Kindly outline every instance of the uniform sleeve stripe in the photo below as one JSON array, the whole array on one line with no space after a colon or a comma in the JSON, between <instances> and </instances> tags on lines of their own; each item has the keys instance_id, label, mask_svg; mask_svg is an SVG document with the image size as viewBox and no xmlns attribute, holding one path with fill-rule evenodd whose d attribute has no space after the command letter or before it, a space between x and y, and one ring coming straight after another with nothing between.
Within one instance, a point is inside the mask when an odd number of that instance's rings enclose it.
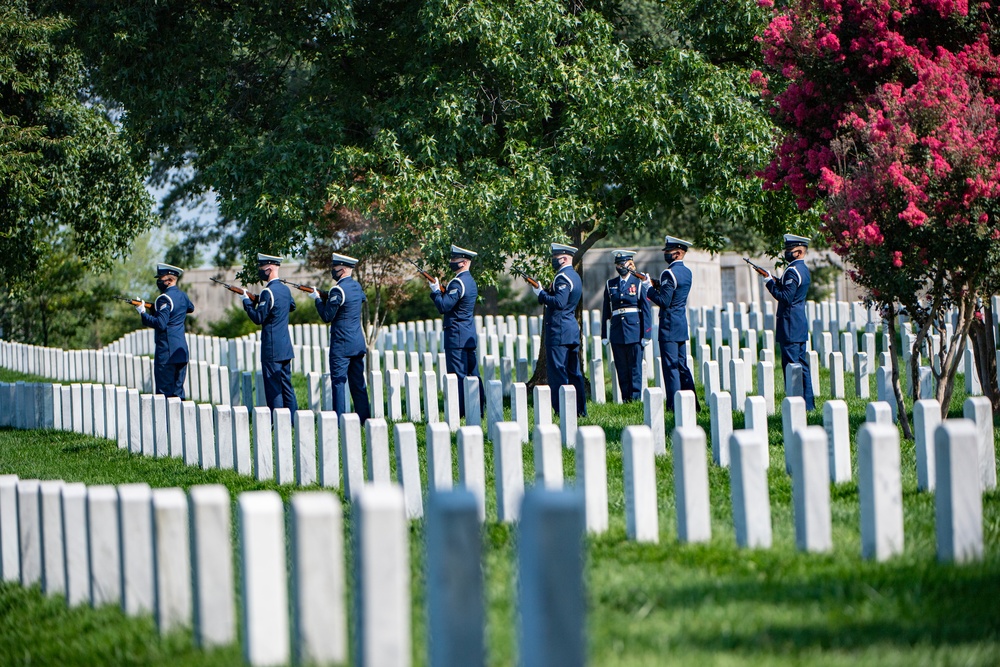
<instances>
[{"instance_id":1,"label":"uniform sleeve stripe","mask_svg":"<svg viewBox=\"0 0 1000 667\"><path fill-rule=\"evenodd\" d=\"M454 277L449 283L447 287L450 288L453 283L457 282L461 288L461 296L464 297L466 289L464 282L457 277Z\"/></svg>"},{"instance_id":2,"label":"uniform sleeve stripe","mask_svg":"<svg viewBox=\"0 0 1000 667\"><path fill-rule=\"evenodd\" d=\"M341 295L342 301L346 301L346 294L343 289L343 288L338 285L334 285L331 289L331 293L334 289L335 290L339 291Z\"/></svg>"},{"instance_id":3,"label":"uniform sleeve stripe","mask_svg":"<svg viewBox=\"0 0 1000 667\"><path fill-rule=\"evenodd\" d=\"M795 267L789 267L789 271L794 271L796 279L797 284L801 286L801 276Z\"/></svg>"},{"instance_id":4,"label":"uniform sleeve stripe","mask_svg":"<svg viewBox=\"0 0 1000 667\"><path fill-rule=\"evenodd\" d=\"M169 301L171 310L173 310L174 306L172 299L166 294L162 294L156 299L157 303L161 298L165 298Z\"/></svg>"}]
</instances>

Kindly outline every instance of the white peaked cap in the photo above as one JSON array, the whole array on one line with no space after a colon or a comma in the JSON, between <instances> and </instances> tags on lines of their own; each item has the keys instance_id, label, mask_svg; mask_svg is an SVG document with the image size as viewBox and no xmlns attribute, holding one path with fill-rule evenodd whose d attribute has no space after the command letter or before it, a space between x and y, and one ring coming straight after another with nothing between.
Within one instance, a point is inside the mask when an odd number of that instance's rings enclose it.
<instances>
[{"instance_id":1,"label":"white peaked cap","mask_svg":"<svg viewBox=\"0 0 1000 667\"><path fill-rule=\"evenodd\" d=\"M350 267L354 267L359 261L358 259L345 255L337 253L332 253L331 260L331 265L342 265Z\"/></svg>"},{"instance_id":2,"label":"white peaked cap","mask_svg":"<svg viewBox=\"0 0 1000 667\"><path fill-rule=\"evenodd\" d=\"M578 250L577 248L572 246L558 243L551 243L551 255L566 254L575 255Z\"/></svg>"}]
</instances>

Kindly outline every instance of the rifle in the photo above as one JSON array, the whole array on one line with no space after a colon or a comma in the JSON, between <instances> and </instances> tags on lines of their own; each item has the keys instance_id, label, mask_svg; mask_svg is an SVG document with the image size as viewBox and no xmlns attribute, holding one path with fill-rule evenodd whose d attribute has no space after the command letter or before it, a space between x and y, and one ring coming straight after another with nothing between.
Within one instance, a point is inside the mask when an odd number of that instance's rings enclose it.
<instances>
[{"instance_id":1,"label":"rifle","mask_svg":"<svg viewBox=\"0 0 1000 667\"><path fill-rule=\"evenodd\" d=\"M431 283L437 282L436 278L422 268L416 261L410 259L406 260L414 266L419 274L426 280Z\"/></svg>"},{"instance_id":2,"label":"rifle","mask_svg":"<svg viewBox=\"0 0 1000 667\"><path fill-rule=\"evenodd\" d=\"M214 278L210 278L212 282L216 283L237 294L243 295L244 289L225 283ZM247 295L251 302L256 303L258 300L259 296L253 293L247 292Z\"/></svg>"},{"instance_id":3,"label":"rifle","mask_svg":"<svg viewBox=\"0 0 1000 667\"><path fill-rule=\"evenodd\" d=\"M128 303L134 307L141 305L145 308L149 309L153 307L154 304L142 300L134 299L119 295L119 296L112 297L116 300L119 300Z\"/></svg>"},{"instance_id":4,"label":"rifle","mask_svg":"<svg viewBox=\"0 0 1000 667\"><path fill-rule=\"evenodd\" d=\"M750 261L748 258L743 258L746 263L754 270L760 275L765 278L769 277L770 275L768 271Z\"/></svg>"},{"instance_id":5,"label":"rifle","mask_svg":"<svg viewBox=\"0 0 1000 667\"><path fill-rule=\"evenodd\" d=\"M649 274L645 274L638 271L634 269L630 268L629 272L642 282L646 282L647 278L655 289L659 289L661 284L659 280L654 278Z\"/></svg>"},{"instance_id":6,"label":"rifle","mask_svg":"<svg viewBox=\"0 0 1000 667\"><path fill-rule=\"evenodd\" d=\"M524 279L532 288L537 289L541 287L541 283L537 280L533 278L526 274L523 270L516 268L511 268L512 272L516 275Z\"/></svg>"},{"instance_id":7,"label":"rifle","mask_svg":"<svg viewBox=\"0 0 1000 667\"><path fill-rule=\"evenodd\" d=\"M298 284L279 278L279 281L291 287L293 287L309 294L315 292L325 301L328 297L328 292L314 287Z\"/></svg>"}]
</instances>

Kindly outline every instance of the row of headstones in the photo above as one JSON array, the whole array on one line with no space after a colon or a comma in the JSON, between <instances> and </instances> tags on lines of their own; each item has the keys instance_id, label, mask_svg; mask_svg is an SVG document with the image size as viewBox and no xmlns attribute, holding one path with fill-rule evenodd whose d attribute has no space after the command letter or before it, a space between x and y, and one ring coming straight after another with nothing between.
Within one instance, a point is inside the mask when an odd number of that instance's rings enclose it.
<instances>
[{"instance_id":1,"label":"row of headstones","mask_svg":"<svg viewBox=\"0 0 1000 667\"><path fill-rule=\"evenodd\" d=\"M0 341L0 367L19 372L64 381L92 381L115 384L151 392L154 384L152 359L121 353L112 353L96 350L77 350L65 351L61 349Z\"/></svg>"},{"instance_id":2,"label":"row of headstones","mask_svg":"<svg viewBox=\"0 0 1000 667\"><path fill-rule=\"evenodd\" d=\"M772 374L766 361L758 363L758 385L764 387L764 396L748 396L741 385L738 369L731 361L733 393L719 390L708 363L706 390L709 400L712 441L717 463L724 465L724 455L715 444L726 442L732 429L733 412L744 412L746 427L757 431L767 441L767 416L774 413ZM940 404L933 398L922 398L914 403L914 412L918 486L923 490L933 490L933 457L930 451L933 431L940 421ZM847 403L839 399L830 399L823 404L823 416L831 447L830 466L833 482L848 481L850 473ZM989 400L983 397L970 397L963 403L964 416L977 424L983 473L983 489L993 489L996 483L993 436L993 416ZM786 370L786 396L781 407L786 452L792 434L806 424L805 402L801 395L801 366L790 363ZM897 406L890 388L891 377L883 366L878 372L878 400L867 404L866 420L891 425L898 421ZM675 398L676 424L694 423L694 393L678 392ZM846 477L836 471L846 471Z\"/></svg>"},{"instance_id":3,"label":"row of headstones","mask_svg":"<svg viewBox=\"0 0 1000 667\"><path fill-rule=\"evenodd\" d=\"M276 491L246 491L237 498L239 582L235 579L230 523L231 507L228 489L219 485L153 489L143 483L111 486L19 479L13 475L0 475L0 578L26 586L40 585L43 594L64 596L69 607L119 605L127 616L153 615L161 634L191 627L196 645L207 649L237 642L236 585L240 585L243 654L250 665L343 664L351 651L358 666L409 665L412 659L412 597L409 537L403 495L394 484L369 484L359 489L352 503L352 580L347 581L342 507L336 495L325 492L293 493L287 511ZM530 490L519 505L518 596L522 665L552 665L556 655L585 664L583 564L584 511L579 493ZM481 529L475 497L465 490L438 492L430 497L425 533L427 621L430 664L437 667L483 665L487 659ZM347 611L347 586L352 586L353 611ZM353 612L353 642L348 641L349 620Z\"/></svg>"},{"instance_id":4,"label":"row of headstones","mask_svg":"<svg viewBox=\"0 0 1000 667\"><path fill-rule=\"evenodd\" d=\"M313 485L339 489L342 479L347 497L367 480L390 482L389 424L384 418L369 418L362 429L358 414L298 410L293 417L288 409L254 408L251 414L246 406L210 405L156 395L140 395L136 390L100 385L58 385L20 382L0 384L0 426L64 430L115 440L121 450L156 458L180 458L188 465L229 470L282 484ZM394 428L397 477L406 491L407 509L413 519L422 516L423 485L420 476L416 429L413 423L396 422ZM479 418L479 391L475 377L465 382L472 418L464 439L466 456L459 458L459 476L480 491L485 509L485 479L482 429ZM446 463L441 454L429 464L435 487L451 484L451 434L454 429L434 418L427 426L427 437L436 450L446 447L449 454ZM536 388L536 421L551 424L551 409L546 386ZM527 441L526 404L522 401L515 416L519 443ZM562 424L562 442L573 443L575 419ZM457 427L458 403L454 397L445 408ZM561 399L575 409L573 387L565 387L570 393ZM498 414L491 426L503 419L502 399ZM449 375L449 386L457 386L457 377Z\"/></svg>"},{"instance_id":5,"label":"row of headstones","mask_svg":"<svg viewBox=\"0 0 1000 667\"><path fill-rule=\"evenodd\" d=\"M961 562L981 559L983 552L982 489L968 480L988 473L983 466L988 457L993 476L992 488L996 486L991 417L987 423L966 419L941 421L936 401L923 401L918 418L918 460L922 446L927 461L920 462L924 475L923 488L936 491L935 506L937 550L940 560ZM829 485L852 480L846 404L839 400L825 403L824 427L806 426L804 403L800 397L785 398L783 413L785 465L793 480L793 505L797 548L804 551L821 552L833 549ZM869 405L877 410L858 432L859 493L862 557L883 560L903 551L903 503L898 430L890 422L887 406ZM737 543L744 547L769 548L773 542L767 471L770 464L764 409L750 410L748 398L747 414L759 416L741 430L713 428L712 456L716 464L729 468L734 526ZM674 484L678 539L683 542L707 541L711 538L710 505L705 432L695 423L693 393L677 392L678 424L672 435ZM648 428L629 426L622 435L627 533L633 540L657 542L659 538L654 456L662 453ZM586 486L589 529L599 531L606 525L602 508L607 496L592 501L591 486ZM578 443L577 457L586 456L583 442ZM591 523L591 510L601 517ZM974 404L982 419L982 404Z\"/></svg>"},{"instance_id":6,"label":"row of headstones","mask_svg":"<svg viewBox=\"0 0 1000 667\"><path fill-rule=\"evenodd\" d=\"M79 380L135 389L145 393L152 393L156 390L152 359L101 350L63 351L59 349L4 342L0 342L0 367L61 381L75 381ZM195 401L229 405L238 402L242 396L237 375L231 377L230 370L225 366L191 360L188 365L184 383L185 395ZM262 389L258 394L263 397Z\"/></svg>"}]
</instances>

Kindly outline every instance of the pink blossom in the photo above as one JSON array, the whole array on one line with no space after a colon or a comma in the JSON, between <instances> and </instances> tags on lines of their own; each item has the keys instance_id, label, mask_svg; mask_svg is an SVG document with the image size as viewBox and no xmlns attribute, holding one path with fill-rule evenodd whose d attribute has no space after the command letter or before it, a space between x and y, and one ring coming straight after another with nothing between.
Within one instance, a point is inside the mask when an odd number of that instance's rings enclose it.
<instances>
[{"instance_id":1,"label":"pink blossom","mask_svg":"<svg viewBox=\"0 0 1000 667\"><path fill-rule=\"evenodd\" d=\"M927 221L928 217L924 212L919 209L913 201L910 201L905 209L898 215L899 219L905 221L912 227L917 227L922 225Z\"/></svg>"},{"instance_id":2,"label":"pink blossom","mask_svg":"<svg viewBox=\"0 0 1000 667\"><path fill-rule=\"evenodd\" d=\"M902 268L903 264L903 255L902 251L893 251L892 256L892 263L895 268Z\"/></svg>"}]
</instances>

